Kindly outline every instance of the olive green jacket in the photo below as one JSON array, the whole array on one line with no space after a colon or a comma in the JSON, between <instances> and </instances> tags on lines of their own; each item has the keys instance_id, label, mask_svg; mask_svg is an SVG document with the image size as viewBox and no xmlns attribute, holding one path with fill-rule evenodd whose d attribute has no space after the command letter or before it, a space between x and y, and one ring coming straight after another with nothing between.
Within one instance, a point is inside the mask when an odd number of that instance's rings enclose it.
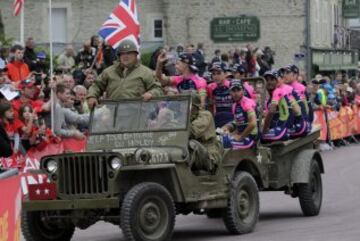
<instances>
[{"instance_id":1,"label":"olive green jacket","mask_svg":"<svg viewBox=\"0 0 360 241\"><path fill-rule=\"evenodd\" d=\"M214 120L212 115L209 111L205 110L200 110L198 115L196 119L191 122L191 130L190 139L194 139L201 143L207 150L209 155L210 160L207 160L201 157L197 157L198 161L197 166L205 166L209 165L201 162L207 162L211 161L213 165L214 164L219 165L223 154L223 148L217 138Z\"/></svg>"},{"instance_id":2,"label":"olive green jacket","mask_svg":"<svg viewBox=\"0 0 360 241\"><path fill-rule=\"evenodd\" d=\"M151 93L154 97L163 95L163 90L159 82L156 81L153 71L145 66L138 63L134 67L130 68L124 74L124 69L118 61L111 66L105 69L103 72L98 78L91 86L88 93L87 98L94 97L98 99L103 96L104 93L106 93L106 99L117 100L117 99L128 98L140 97L147 92Z\"/></svg>"}]
</instances>

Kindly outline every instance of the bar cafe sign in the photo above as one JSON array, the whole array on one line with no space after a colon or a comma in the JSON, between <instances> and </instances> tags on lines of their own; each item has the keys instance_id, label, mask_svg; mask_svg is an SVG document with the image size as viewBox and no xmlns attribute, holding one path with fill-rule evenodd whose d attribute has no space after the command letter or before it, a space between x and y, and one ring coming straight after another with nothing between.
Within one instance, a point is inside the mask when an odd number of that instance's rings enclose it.
<instances>
[{"instance_id":1,"label":"bar cafe sign","mask_svg":"<svg viewBox=\"0 0 360 241\"><path fill-rule=\"evenodd\" d=\"M211 22L210 27L211 39L215 42L246 42L257 41L260 37L260 22L258 18L254 16L240 16L238 17L228 17L214 18Z\"/></svg>"},{"instance_id":2,"label":"bar cafe sign","mask_svg":"<svg viewBox=\"0 0 360 241\"><path fill-rule=\"evenodd\" d=\"M344 18L359 18L360 16L360 0L343 0L343 14Z\"/></svg>"}]
</instances>

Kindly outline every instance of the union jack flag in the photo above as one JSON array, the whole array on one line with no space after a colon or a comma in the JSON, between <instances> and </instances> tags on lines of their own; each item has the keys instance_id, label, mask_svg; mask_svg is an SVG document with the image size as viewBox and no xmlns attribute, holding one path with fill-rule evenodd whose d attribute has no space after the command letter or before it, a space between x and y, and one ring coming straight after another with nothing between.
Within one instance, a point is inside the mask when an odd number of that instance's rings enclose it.
<instances>
[{"instance_id":1,"label":"union jack flag","mask_svg":"<svg viewBox=\"0 0 360 241\"><path fill-rule=\"evenodd\" d=\"M14 0L13 7L14 9L13 14L14 16L18 16L18 15L21 11L23 4L24 4L24 0Z\"/></svg>"},{"instance_id":2,"label":"union jack flag","mask_svg":"<svg viewBox=\"0 0 360 241\"><path fill-rule=\"evenodd\" d=\"M99 35L115 49L116 49L121 42L126 39L130 39L134 41L139 46L139 40L140 26L138 21L137 12L136 0L122 0L113 10L109 17L105 22L99 31Z\"/></svg>"}]
</instances>

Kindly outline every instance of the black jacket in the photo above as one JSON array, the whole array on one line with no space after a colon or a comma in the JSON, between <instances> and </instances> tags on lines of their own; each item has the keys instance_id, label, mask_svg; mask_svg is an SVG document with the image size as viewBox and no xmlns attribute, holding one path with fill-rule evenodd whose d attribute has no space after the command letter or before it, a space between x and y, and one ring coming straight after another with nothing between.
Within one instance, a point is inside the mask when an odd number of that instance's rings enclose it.
<instances>
[{"instance_id":1,"label":"black jacket","mask_svg":"<svg viewBox=\"0 0 360 241\"><path fill-rule=\"evenodd\" d=\"M8 157L12 155L12 151L11 144L10 140L2 124L0 122L0 157Z\"/></svg>"}]
</instances>

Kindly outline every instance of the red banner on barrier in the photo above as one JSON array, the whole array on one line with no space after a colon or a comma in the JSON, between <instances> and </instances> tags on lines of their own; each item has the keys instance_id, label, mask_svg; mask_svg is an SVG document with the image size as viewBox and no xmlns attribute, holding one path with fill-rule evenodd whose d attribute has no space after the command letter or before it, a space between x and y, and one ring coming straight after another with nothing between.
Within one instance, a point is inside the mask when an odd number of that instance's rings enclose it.
<instances>
[{"instance_id":1,"label":"red banner on barrier","mask_svg":"<svg viewBox=\"0 0 360 241\"><path fill-rule=\"evenodd\" d=\"M1 198L0 213L0 241L20 241L20 223L21 203L21 199L22 195L20 187L20 176L16 176L0 181Z\"/></svg>"},{"instance_id":2,"label":"red banner on barrier","mask_svg":"<svg viewBox=\"0 0 360 241\"><path fill-rule=\"evenodd\" d=\"M39 165L38 161L40 161L42 157L49 155L53 155L62 153L70 151L75 152L81 152L85 151L86 143L86 139L82 140L70 139L65 139L58 143L50 143L45 146L40 150L36 148L32 148L27 151L26 157L18 153L13 155L11 158L0 158L1 163L4 168L17 168L22 171L27 171L23 169L38 169Z\"/></svg>"}]
</instances>

